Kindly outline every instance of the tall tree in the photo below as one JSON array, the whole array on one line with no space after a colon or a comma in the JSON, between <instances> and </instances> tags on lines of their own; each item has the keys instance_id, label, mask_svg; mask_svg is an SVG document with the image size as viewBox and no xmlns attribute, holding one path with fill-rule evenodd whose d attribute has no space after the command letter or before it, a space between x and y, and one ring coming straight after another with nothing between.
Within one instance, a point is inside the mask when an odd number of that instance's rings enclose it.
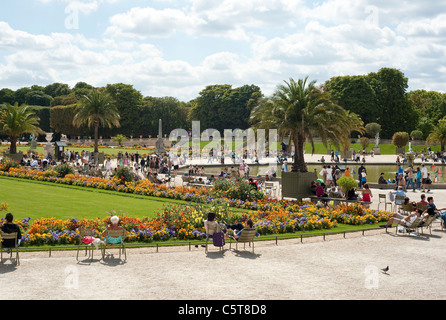
<instances>
[{"instance_id":1,"label":"tall tree","mask_svg":"<svg viewBox=\"0 0 446 320\"><path fill-rule=\"evenodd\" d=\"M326 147L329 142L335 145L346 145L350 143L349 135L352 130L362 130L363 123L357 115L349 112L333 102L329 94L316 86L314 81L307 83L308 77L296 81L292 79L279 86L271 98L262 101L251 113L251 118L256 122L254 126L258 128L277 128L282 134L286 133L290 135L295 146L294 159L294 163L292 167L292 171L297 172L307 172L307 166L304 157L304 144L307 140L311 143L314 153L314 142L313 137L318 136L322 141Z\"/></svg>"},{"instance_id":2,"label":"tall tree","mask_svg":"<svg viewBox=\"0 0 446 320\"><path fill-rule=\"evenodd\" d=\"M258 86L252 85L247 85L233 89L231 85L210 85L200 92L198 97L191 102L192 106L190 114L190 120L199 120L202 128L213 128L222 131L225 129L245 129L249 128L249 117L252 109L260 100L263 96Z\"/></svg>"},{"instance_id":3,"label":"tall tree","mask_svg":"<svg viewBox=\"0 0 446 320\"><path fill-rule=\"evenodd\" d=\"M378 107L379 113L377 121L382 127L382 138L388 138L392 137L394 132L410 132L415 128L417 121L417 115L412 106L408 101L406 93L408 86L408 80L400 70L389 68L382 68L376 73L370 73L367 77L370 84L374 90L378 101Z\"/></svg>"},{"instance_id":4,"label":"tall tree","mask_svg":"<svg viewBox=\"0 0 446 320\"><path fill-rule=\"evenodd\" d=\"M142 110L140 122L140 134L147 135L149 134L156 138L158 133L159 119L162 119L162 131L164 134L168 134L173 130L178 128L189 129L187 124L188 108L184 102L180 102L176 98L170 97L145 97L143 100Z\"/></svg>"},{"instance_id":5,"label":"tall tree","mask_svg":"<svg viewBox=\"0 0 446 320\"><path fill-rule=\"evenodd\" d=\"M11 145L10 146L10 154L17 154L17 143L18 139L22 134L26 133L35 134L43 133L41 129L37 126L39 122L39 118L30 110L28 106L24 105L19 105L17 102L13 105L6 103L2 109L0 109L0 132L8 136L9 136Z\"/></svg>"},{"instance_id":6,"label":"tall tree","mask_svg":"<svg viewBox=\"0 0 446 320\"><path fill-rule=\"evenodd\" d=\"M335 77L325 82L325 88L331 95L334 101L345 109L355 113L360 116L364 123L376 122L379 115L378 100L375 92L368 81L366 76L343 76L339 77Z\"/></svg>"},{"instance_id":7,"label":"tall tree","mask_svg":"<svg viewBox=\"0 0 446 320\"><path fill-rule=\"evenodd\" d=\"M98 150L98 134L99 126L117 127L121 126L119 121L120 117L119 113L111 96L103 90L93 89L89 95L85 96L80 102L76 110L76 113L73 120L73 124L78 127L86 123L89 127L94 126L94 151L97 156Z\"/></svg>"},{"instance_id":8,"label":"tall tree","mask_svg":"<svg viewBox=\"0 0 446 320\"><path fill-rule=\"evenodd\" d=\"M111 96L115 103L120 116L120 128L119 133L129 136L135 136L139 134L139 124L142 112L141 108L143 100L143 95L131 85L120 83L115 84L110 84L106 86L105 91ZM117 130L112 130L111 134L117 134Z\"/></svg>"}]
</instances>

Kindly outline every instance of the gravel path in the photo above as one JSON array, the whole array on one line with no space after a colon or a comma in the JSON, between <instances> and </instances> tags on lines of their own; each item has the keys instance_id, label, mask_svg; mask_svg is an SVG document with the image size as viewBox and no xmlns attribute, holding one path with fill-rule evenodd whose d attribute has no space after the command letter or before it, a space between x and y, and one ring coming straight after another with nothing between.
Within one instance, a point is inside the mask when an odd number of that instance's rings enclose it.
<instances>
[{"instance_id":1,"label":"gravel path","mask_svg":"<svg viewBox=\"0 0 446 320\"><path fill-rule=\"evenodd\" d=\"M4 258L0 267L0 282L4 299L29 299L58 300L89 299L98 300L121 299L152 300L192 300L223 299L240 300L341 299L446 299L445 288L446 282L441 273L446 263L446 258L443 253L446 242L445 231L440 230L437 221L432 231L418 237L406 234L395 234L394 229L386 233L384 229L362 233L348 233L345 240L342 236L328 236L325 241L320 237L301 240L281 240L277 245L273 242L256 242L255 253L239 247L237 251L226 246L225 252L218 252L213 246L208 254L204 254L204 248L182 247L161 248L129 249L127 262L120 261L117 256L104 260L99 259L98 253L93 261L88 260L81 254L81 262L76 262L76 251L53 252L50 258L47 252L34 253L22 252L20 256L21 265L16 267L13 261ZM382 273L380 268L390 267L388 274Z\"/></svg>"}]
</instances>

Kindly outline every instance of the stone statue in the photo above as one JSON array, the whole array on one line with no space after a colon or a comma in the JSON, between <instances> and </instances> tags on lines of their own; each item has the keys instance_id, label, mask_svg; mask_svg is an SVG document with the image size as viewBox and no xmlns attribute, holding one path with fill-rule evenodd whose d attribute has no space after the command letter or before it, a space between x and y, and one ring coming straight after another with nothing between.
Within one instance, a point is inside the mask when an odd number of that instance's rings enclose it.
<instances>
[{"instance_id":1,"label":"stone statue","mask_svg":"<svg viewBox=\"0 0 446 320\"><path fill-rule=\"evenodd\" d=\"M379 131L375 136L375 147L378 147L379 145L380 140Z\"/></svg>"}]
</instances>

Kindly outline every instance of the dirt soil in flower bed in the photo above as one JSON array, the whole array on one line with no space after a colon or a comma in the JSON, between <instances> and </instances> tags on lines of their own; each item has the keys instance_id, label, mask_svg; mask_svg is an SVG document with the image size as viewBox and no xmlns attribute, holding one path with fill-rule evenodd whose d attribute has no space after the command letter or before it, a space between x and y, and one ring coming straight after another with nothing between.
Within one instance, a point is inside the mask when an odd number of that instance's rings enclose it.
<instances>
[{"instance_id":1,"label":"dirt soil in flower bed","mask_svg":"<svg viewBox=\"0 0 446 320\"><path fill-rule=\"evenodd\" d=\"M387 232L383 229L366 231L364 235L360 232L337 235L327 236L325 240L321 237L299 239L275 241L255 242L255 253L239 245L238 250L230 250L227 243L223 252L212 246L207 255L202 247L160 247L158 252L153 248L138 248L128 249L128 260L124 263L118 259L117 249L112 249L114 257L102 260L98 251L91 262L80 252L80 261L76 261L76 251L53 251L50 258L48 252L22 252L20 256L21 266L15 266L13 261L4 258L0 267L0 282L2 286L3 299L69 299L108 299L192 300L223 299L285 300L298 299L446 299L446 280L441 273L446 262L444 251L446 244L446 232L441 230L439 223L435 221L431 236L427 230L423 235L395 234L394 228ZM381 268L390 267L388 274L381 273Z\"/></svg>"}]
</instances>

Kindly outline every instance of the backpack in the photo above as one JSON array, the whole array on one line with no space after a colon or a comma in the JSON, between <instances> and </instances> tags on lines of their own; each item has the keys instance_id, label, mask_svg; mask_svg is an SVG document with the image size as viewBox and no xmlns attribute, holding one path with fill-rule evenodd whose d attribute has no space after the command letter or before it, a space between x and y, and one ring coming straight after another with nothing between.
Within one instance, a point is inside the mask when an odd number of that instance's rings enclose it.
<instances>
[{"instance_id":1,"label":"backpack","mask_svg":"<svg viewBox=\"0 0 446 320\"><path fill-rule=\"evenodd\" d=\"M225 244L224 233L222 232L217 232L213 234L213 245L217 247L223 247Z\"/></svg>"},{"instance_id":2,"label":"backpack","mask_svg":"<svg viewBox=\"0 0 446 320\"><path fill-rule=\"evenodd\" d=\"M225 236L223 232L222 232L220 227L217 227L217 228L216 232L212 235L213 241L213 245L217 247L223 247L225 244L225 240L224 236Z\"/></svg>"}]
</instances>

